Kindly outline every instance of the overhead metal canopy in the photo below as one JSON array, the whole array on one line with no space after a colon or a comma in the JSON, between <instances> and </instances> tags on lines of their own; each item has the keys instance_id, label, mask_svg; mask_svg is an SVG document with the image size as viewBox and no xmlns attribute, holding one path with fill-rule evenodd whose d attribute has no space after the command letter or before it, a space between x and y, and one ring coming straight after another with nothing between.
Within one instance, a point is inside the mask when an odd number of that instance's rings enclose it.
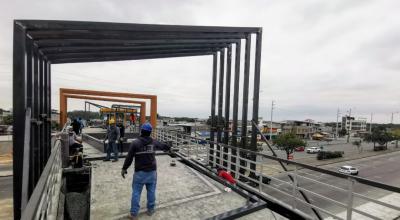
<instances>
[{"instance_id":1,"label":"overhead metal canopy","mask_svg":"<svg viewBox=\"0 0 400 220\"><path fill-rule=\"evenodd\" d=\"M213 59L212 69L213 73L212 79L211 116L212 121L211 130L217 132L217 141L256 150L256 132L251 132L251 145L247 141L248 132L247 128L248 116L250 73L253 77L252 114L252 120L258 123L260 72L262 29L258 27L227 27L138 24L71 21L15 20L14 25L14 47L13 82L14 136L14 218L18 219L37 182L50 154L51 114L51 64L131 60L193 56L212 55ZM239 102L239 80L243 80L241 96L241 143L237 143ZM214 151L210 150L210 159L214 166L221 162L213 158ZM233 70L233 97L231 106L231 74ZM252 51L252 34L255 38L255 51ZM232 127L230 128L228 120L222 120L223 117L227 119L232 118ZM254 70L250 70L250 62L254 62ZM214 132L210 132L210 139L214 141ZM245 56L241 58L242 48ZM225 135L222 141L222 131ZM256 164L250 164L254 169ZM245 66L241 72L241 65ZM215 149L220 149L218 144Z\"/></svg>"}]
</instances>

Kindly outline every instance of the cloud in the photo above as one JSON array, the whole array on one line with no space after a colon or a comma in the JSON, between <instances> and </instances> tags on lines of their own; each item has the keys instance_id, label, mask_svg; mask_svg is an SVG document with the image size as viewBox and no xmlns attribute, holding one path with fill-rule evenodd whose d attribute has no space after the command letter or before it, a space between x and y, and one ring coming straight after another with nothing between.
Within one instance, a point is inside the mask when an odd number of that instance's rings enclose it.
<instances>
[{"instance_id":1,"label":"cloud","mask_svg":"<svg viewBox=\"0 0 400 220\"><path fill-rule=\"evenodd\" d=\"M206 2L198 0L190 1L110 1L104 0L70 1L51 0L37 1L14 1L8 0L0 3L3 10L0 14L0 72L1 82L0 92L8 95L0 101L0 107L7 108L11 105L12 20L17 18L102 21L136 23L241 26L263 26L262 74L261 79L260 115L269 118L270 101L274 99L277 105L276 120L310 118L323 121L336 121L336 108L347 109L355 107L358 115L367 115L375 111L377 121L387 122L388 114L399 110L400 104L398 100L400 93L398 89L400 61L400 47L399 34L400 17L398 10L400 2L395 0L387 1L346 0L330 1L305 0L299 1L241 1L237 0ZM157 94L159 98L159 109L161 114L207 117L210 111L211 57L200 57L100 63L57 65L53 66L53 107L57 108L57 87L69 87ZM82 108L83 103L75 102L69 105L73 108Z\"/></svg>"}]
</instances>

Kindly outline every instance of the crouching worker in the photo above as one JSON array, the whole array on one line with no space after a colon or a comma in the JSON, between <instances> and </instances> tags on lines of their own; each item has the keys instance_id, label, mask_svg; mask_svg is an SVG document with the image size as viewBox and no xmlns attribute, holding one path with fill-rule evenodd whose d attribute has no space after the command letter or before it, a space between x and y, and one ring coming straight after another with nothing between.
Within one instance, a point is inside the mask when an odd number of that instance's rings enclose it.
<instances>
[{"instance_id":1,"label":"crouching worker","mask_svg":"<svg viewBox=\"0 0 400 220\"><path fill-rule=\"evenodd\" d=\"M72 155L73 155L79 151L82 152L82 141L81 139L77 137L76 133L74 131L72 126L68 126L67 129L68 133L69 149L69 154Z\"/></svg>"},{"instance_id":2,"label":"crouching worker","mask_svg":"<svg viewBox=\"0 0 400 220\"><path fill-rule=\"evenodd\" d=\"M142 190L144 185L146 186L147 194L147 215L151 216L155 211L155 198L157 178L155 151L160 150L166 151L170 150L170 146L152 139L150 135L152 131L152 126L148 123L142 124L140 137L136 139L131 143L129 151L122 168L121 174L124 179L126 173L132 162L135 157L135 170L132 183L132 194L130 216L131 219L139 219L137 218L140 208L140 199Z\"/></svg>"}]
</instances>

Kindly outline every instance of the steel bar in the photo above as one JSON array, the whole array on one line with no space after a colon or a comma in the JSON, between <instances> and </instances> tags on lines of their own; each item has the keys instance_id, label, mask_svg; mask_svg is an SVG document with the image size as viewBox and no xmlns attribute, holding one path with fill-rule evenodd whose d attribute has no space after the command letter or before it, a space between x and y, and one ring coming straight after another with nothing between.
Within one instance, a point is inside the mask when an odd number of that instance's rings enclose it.
<instances>
[{"instance_id":1,"label":"steel bar","mask_svg":"<svg viewBox=\"0 0 400 220\"><path fill-rule=\"evenodd\" d=\"M240 59L241 51L241 42L239 41L235 46L235 67L234 72L235 70L234 81L234 89L233 100L232 121L232 136L231 134L232 140L232 145L237 148L237 140L238 120L238 111L239 91L240 71L240 63L241 57ZM234 164L236 164L236 157L232 158L232 164L231 169L235 171L237 170ZM233 155L237 155L237 153L236 149L232 149L232 153ZM233 176L237 175L235 174L237 173L233 172Z\"/></svg>"},{"instance_id":2,"label":"steel bar","mask_svg":"<svg viewBox=\"0 0 400 220\"><path fill-rule=\"evenodd\" d=\"M239 42L240 38L225 38L221 39L170 39L167 41L164 39L156 39L134 40L131 39L127 40L103 39L90 39L92 40L84 39L61 39L63 40L55 39L50 39L34 40L34 44L40 49L66 47L102 47L106 46L110 47L114 46L150 46L157 45L155 46L170 45L191 44L195 44L226 43L233 44Z\"/></svg>"},{"instance_id":3,"label":"steel bar","mask_svg":"<svg viewBox=\"0 0 400 220\"><path fill-rule=\"evenodd\" d=\"M261 28L255 27L236 27L214 26L198 26L176 25L143 24L127 23L96 22L78 21L64 21L50 20L52 21L44 20L21 20L23 19L14 21L28 30L63 30L67 29L72 30L104 30L133 31L145 31L158 32L165 31L188 32L224 32L228 33L233 32L233 33L240 32L248 33L252 32L256 32Z\"/></svg>"},{"instance_id":4,"label":"steel bar","mask_svg":"<svg viewBox=\"0 0 400 220\"><path fill-rule=\"evenodd\" d=\"M241 144L242 148L247 149L247 144L248 146L247 139L247 122L248 106L249 86L250 66L250 60L251 40L251 36L249 33L246 37L245 53L244 68L243 92L242 117L241 138Z\"/></svg>"},{"instance_id":5,"label":"steel bar","mask_svg":"<svg viewBox=\"0 0 400 220\"><path fill-rule=\"evenodd\" d=\"M215 136L214 138L216 128L215 111L216 111L215 107L216 103L216 99L217 71L217 53L214 53L213 56L213 65L212 80L211 109L211 115L210 117L211 121L210 136L210 140L213 141L215 140ZM210 154L209 161L211 166L215 168L215 164L213 163L214 159L214 143L210 144L210 149L209 156Z\"/></svg>"},{"instance_id":6,"label":"steel bar","mask_svg":"<svg viewBox=\"0 0 400 220\"><path fill-rule=\"evenodd\" d=\"M166 58L177 57L198 56L211 55L214 53L212 52L186 52L188 53L184 53L162 54L155 54L157 55L150 54L146 55L124 56L102 57L92 58L94 57L88 58L70 58L53 60L52 62L53 64L70 63L94 62L111 61L135 60L151 59Z\"/></svg>"},{"instance_id":7,"label":"steel bar","mask_svg":"<svg viewBox=\"0 0 400 220\"><path fill-rule=\"evenodd\" d=\"M224 84L225 62L225 49L224 49L219 52L220 59L219 64L218 89L218 106L217 127L217 142L220 143L222 142L222 129L224 128L223 115L222 116L223 108L223 104ZM217 164L220 164L220 145L217 145Z\"/></svg>"},{"instance_id":8,"label":"steel bar","mask_svg":"<svg viewBox=\"0 0 400 220\"><path fill-rule=\"evenodd\" d=\"M227 63L226 72L225 91L225 106L224 108L225 112L225 116L224 135L224 143L227 144L229 143L229 129L230 109L230 100L231 96L230 92L231 84L231 80L232 52L232 45L228 46L227 55Z\"/></svg>"},{"instance_id":9,"label":"steel bar","mask_svg":"<svg viewBox=\"0 0 400 220\"><path fill-rule=\"evenodd\" d=\"M237 219L244 216L260 210L264 209L268 207L266 202L263 201L252 203L251 203L239 208L220 214L206 219L209 220L232 220Z\"/></svg>"}]
</instances>

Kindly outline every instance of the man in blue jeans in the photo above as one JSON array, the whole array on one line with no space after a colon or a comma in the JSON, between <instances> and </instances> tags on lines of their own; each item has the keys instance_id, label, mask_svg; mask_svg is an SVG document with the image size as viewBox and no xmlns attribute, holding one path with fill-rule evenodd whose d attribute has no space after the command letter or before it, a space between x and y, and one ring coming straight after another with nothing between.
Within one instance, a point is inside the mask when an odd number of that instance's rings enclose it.
<instances>
[{"instance_id":1,"label":"man in blue jeans","mask_svg":"<svg viewBox=\"0 0 400 220\"><path fill-rule=\"evenodd\" d=\"M108 139L108 144L106 150L107 155L106 158L102 161L110 161L111 155L112 152L114 155L112 162L114 162L118 161L118 149L117 145L120 138L120 132L118 127L116 126L115 121L114 119L110 119L109 122L109 126L107 130L107 134L105 140Z\"/></svg>"},{"instance_id":2,"label":"man in blue jeans","mask_svg":"<svg viewBox=\"0 0 400 220\"><path fill-rule=\"evenodd\" d=\"M151 138L150 135L152 131L152 126L148 123L144 123L141 128L141 135L131 143L129 151L121 171L122 178L125 178L125 174L127 174L127 170L132 163L134 156L135 158L135 170L132 183L132 194L130 215L131 219L137 219L140 208L140 199L143 186L146 185L147 195L147 215L151 216L155 210L155 196L157 179L155 151L160 150L167 151L171 149L167 144L161 143Z\"/></svg>"}]
</instances>

